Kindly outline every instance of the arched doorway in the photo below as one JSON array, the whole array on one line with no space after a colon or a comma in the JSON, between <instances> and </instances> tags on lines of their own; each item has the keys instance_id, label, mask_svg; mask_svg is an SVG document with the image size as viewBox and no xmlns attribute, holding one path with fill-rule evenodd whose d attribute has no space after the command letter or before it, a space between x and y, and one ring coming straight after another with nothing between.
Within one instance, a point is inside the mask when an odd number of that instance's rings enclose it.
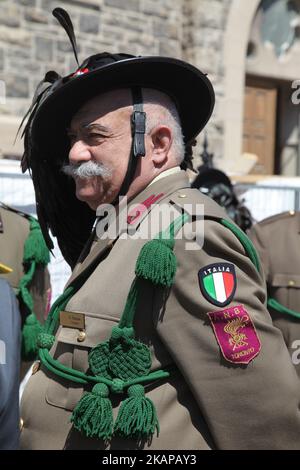
<instances>
[{"instance_id":1,"label":"arched doorway","mask_svg":"<svg viewBox=\"0 0 300 470\"><path fill-rule=\"evenodd\" d=\"M291 97L294 90L291 87L292 81L300 77L299 53L300 49L299 31L300 19L300 0L250 0L243 2L233 0L225 37L225 62L226 66L225 77L225 122L224 155L226 160L231 162L232 171L244 152L257 153L258 161L253 173L269 174L276 173L291 175L300 174L299 117L299 106L292 105Z\"/></svg>"}]
</instances>

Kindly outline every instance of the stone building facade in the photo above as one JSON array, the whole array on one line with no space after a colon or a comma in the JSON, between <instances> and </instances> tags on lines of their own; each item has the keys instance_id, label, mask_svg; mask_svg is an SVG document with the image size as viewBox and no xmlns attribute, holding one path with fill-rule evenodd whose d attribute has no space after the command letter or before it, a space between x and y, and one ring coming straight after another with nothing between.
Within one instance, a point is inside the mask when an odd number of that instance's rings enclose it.
<instances>
[{"instance_id":1,"label":"stone building facade","mask_svg":"<svg viewBox=\"0 0 300 470\"><path fill-rule=\"evenodd\" d=\"M285 0L262 0L0 0L0 82L5 85L6 97L1 96L3 91L0 85L0 150L3 156L18 156L23 152L20 140L12 147L14 134L22 116L28 108L36 86L47 70L55 70L61 74L66 74L77 68L68 38L51 13L57 5L67 9L73 21L79 47L79 59L100 51L131 53L137 55L160 55L177 57L190 62L207 74L214 85L216 93L216 106L213 116L206 129L209 141L209 150L214 152L216 165L233 173L246 171L249 155L243 155L245 85L248 67L251 75L257 75L255 67L247 55L251 34L259 8L268 2L279 3ZM300 65L299 60L284 79L291 81L300 77ZM197 165L204 135L198 138L198 146L195 152ZM258 75L268 74L268 70L262 72L260 60Z\"/></svg>"}]
</instances>

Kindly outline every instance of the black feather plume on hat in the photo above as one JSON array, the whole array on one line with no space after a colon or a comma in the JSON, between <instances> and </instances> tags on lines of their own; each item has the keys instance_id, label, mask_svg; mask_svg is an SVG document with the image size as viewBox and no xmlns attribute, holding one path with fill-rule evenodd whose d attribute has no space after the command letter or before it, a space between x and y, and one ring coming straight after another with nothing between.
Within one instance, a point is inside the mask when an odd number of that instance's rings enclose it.
<instances>
[{"instance_id":1,"label":"black feather plume on hat","mask_svg":"<svg viewBox=\"0 0 300 470\"><path fill-rule=\"evenodd\" d=\"M95 218L95 214L87 205L76 198L74 181L62 173L61 168L66 161L69 150L66 146L68 141L65 136L58 131L54 138L45 138L43 143L35 138L32 132L32 124L40 105L52 92L57 83L63 79L55 71L48 71L43 79L37 86L31 106L24 117L18 130L17 135L27 119L22 134L24 138L24 152L21 162L22 172L29 171L33 181L35 191L38 219L48 248L53 250L53 243L49 233L49 228L56 239L64 257L69 264L73 268L90 234ZM62 8L56 8L53 13L67 32L70 39L77 62L77 56L76 41L72 23L67 13Z\"/></svg>"}]
</instances>

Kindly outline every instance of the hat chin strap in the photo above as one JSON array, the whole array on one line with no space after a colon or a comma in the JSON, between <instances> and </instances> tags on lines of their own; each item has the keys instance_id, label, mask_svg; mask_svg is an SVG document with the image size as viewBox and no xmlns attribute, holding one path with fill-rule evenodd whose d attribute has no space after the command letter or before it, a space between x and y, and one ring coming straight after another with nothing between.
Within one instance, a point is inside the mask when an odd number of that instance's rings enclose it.
<instances>
[{"instance_id":1,"label":"hat chin strap","mask_svg":"<svg viewBox=\"0 0 300 470\"><path fill-rule=\"evenodd\" d=\"M146 153L145 150L145 144L144 140L146 119L146 114L143 110L143 104L142 91L141 87L132 87L131 89L133 104L133 112L131 116L131 124L132 142L128 165L126 174L124 179L119 193L117 197L124 196L127 194L130 185L133 179L136 168L137 167L138 157L144 157Z\"/></svg>"}]
</instances>

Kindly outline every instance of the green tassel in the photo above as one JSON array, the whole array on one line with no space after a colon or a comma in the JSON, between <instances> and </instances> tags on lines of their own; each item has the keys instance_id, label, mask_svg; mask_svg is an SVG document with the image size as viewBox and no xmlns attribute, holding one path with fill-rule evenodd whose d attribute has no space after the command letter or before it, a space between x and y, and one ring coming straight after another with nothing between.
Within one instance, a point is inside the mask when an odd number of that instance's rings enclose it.
<instances>
[{"instance_id":1,"label":"green tassel","mask_svg":"<svg viewBox=\"0 0 300 470\"><path fill-rule=\"evenodd\" d=\"M42 326L36 317L34 313L31 313L26 319L22 331L22 357L27 360L36 359L38 351L37 343L37 339L42 330Z\"/></svg>"},{"instance_id":2,"label":"green tassel","mask_svg":"<svg viewBox=\"0 0 300 470\"><path fill-rule=\"evenodd\" d=\"M137 384L129 387L128 392L129 398L123 401L120 407L116 422L114 428L114 435L126 438L132 438L137 439L150 438L156 430L158 437L159 431L159 423L154 405L150 399L145 397L144 386Z\"/></svg>"},{"instance_id":3,"label":"green tassel","mask_svg":"<svg viewBox=\"0 0 300 470\"><path fill-rule=\"evenodd\" d=\"M112 434L113 420L112 407L109 397L108 399L109 390L106 384L101 383L97 383L93 388L91 392L86 392L77 404L71 416L71 421L77 430L89 437L99 438L105 440L109 440Z\"/></svg>"},{"instance_id":4,"label":"green tassel","mask_svg":"<svg viewBox=\"0 0 300 470\"><path fill-rule=\"evenodd\" d=\"M33 261L41 264L46 265L50 262L50 258L49 251L47 247L39 224L37 220L30 216L30 231L24 245L24 251L23 262L26 263Z\"/></svg>"},{"instance_id":5,"label":"green tassel","mask_svg":"<svg viewBox=\"0 0 300 470\"><path fill-rule=\"evenodd\" d=\"M135 272L137 276L150 281L155 284L158 284L163 286L170 287L173 283L176 271L177 264L176 257L173 251L174 245L174 239L156 238L146 243L141 250L137 260Z\"/></svg>"}]
</instances>

